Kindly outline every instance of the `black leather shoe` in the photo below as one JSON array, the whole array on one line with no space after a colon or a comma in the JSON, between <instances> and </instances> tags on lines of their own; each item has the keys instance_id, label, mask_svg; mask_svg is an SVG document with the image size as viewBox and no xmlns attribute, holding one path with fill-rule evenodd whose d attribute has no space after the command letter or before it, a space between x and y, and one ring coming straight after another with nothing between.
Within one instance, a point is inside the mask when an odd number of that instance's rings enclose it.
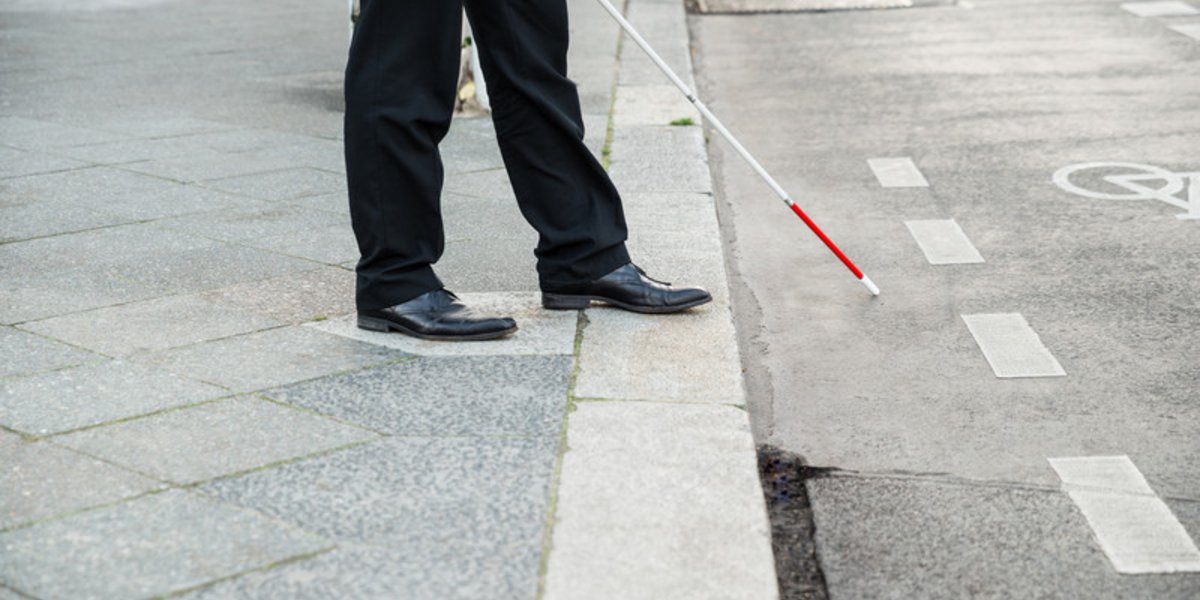
<instances>
[{"instance_id":1,"label":"black leather shoe","mask_svg":"<svg viewBox=\"0 0 1200 600\"><path fill-rule=\"evenodd\" d=\"M633 312L658 314L676 312L710 302L712 298L708 292L700 288L673 288L669 283L657 281L647 276L644 271L631 262L588 284L552 290L543 290L542 299L544 308L562 310L587 308L593 299Z\"/></svg>"},{"instance_id":2,"label":"black leather shoe","mask_svg":"<svg viewBox=\"0 0 1200 600\"><path fill-rule=\"evenodd\" d=\"M481 316L465 305L452 293L444 289L429 292L403 303L382 309L359 311L357 323L359 328L382 332L397 331L417 338L433 340L488 340L506 336L519 329L512 318L493 318Z\"/></svg>"}]
</instances>

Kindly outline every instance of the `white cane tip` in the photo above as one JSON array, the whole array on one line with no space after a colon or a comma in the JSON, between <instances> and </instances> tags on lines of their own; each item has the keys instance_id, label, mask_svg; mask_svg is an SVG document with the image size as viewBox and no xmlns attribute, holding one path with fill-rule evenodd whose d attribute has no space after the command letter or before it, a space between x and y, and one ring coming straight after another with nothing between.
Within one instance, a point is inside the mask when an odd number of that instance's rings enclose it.
<instances>
[{"instance_id":1,"label":"white cane tip","mask_svg":"<svg viewBox=\"0 0 1200 600\"><path fill-rule=\"evenodd\" d=\"M880 296L880 289L875 285L871 279L864 274L860 281L870 292L874 296Z\"/></svg>"}]
</instances>

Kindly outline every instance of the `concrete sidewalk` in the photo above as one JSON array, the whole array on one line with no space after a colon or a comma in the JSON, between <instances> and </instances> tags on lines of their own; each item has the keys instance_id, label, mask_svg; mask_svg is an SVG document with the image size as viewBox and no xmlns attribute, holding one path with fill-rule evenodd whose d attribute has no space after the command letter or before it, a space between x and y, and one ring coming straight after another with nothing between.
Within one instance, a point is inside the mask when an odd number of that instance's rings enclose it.
<instances>
[{"instance_id":1,"label":"concrete sidewalk","mask_svg":"<svg viewBox=\"0 0 1200 600\"><path fill-rule=\"evenodd\" d=\"M360 331L352 325L354 244L348 221L341 141L341 74L345 53L345 15L342 3L112 0L2 1L0 118L0 598L196 598L774 598L776 586L701 129L668 122L697 117L590 0L573 0L572 76L580 85L590 146L606 157L626 201L635 259L653 274L710 287L716 302L691 314L652 318L606 309L554 313L539 309L532 250L537 238L517 212L488 119L457 120L445 142L447 255L437 268L448 286L479 307L514 314L523 330L509 341L474 344L440 344ZM629 17L681 72L691 74L683 4L674 0L630 0Z\"/></svg>"}]
</instances>

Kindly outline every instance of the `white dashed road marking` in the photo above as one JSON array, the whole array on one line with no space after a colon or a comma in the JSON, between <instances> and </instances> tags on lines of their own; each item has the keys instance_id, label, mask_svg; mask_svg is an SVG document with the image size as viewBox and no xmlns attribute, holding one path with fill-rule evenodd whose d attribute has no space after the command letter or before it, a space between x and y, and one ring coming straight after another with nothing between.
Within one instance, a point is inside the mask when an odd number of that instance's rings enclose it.
<instances>
[{"instance_id":1,"label":"white dashed road marking","mask_svg":"<svg viewBox=\"0 0 1200 600\"><path fill-rule=\"evenodd\" d=\"M1021 314L978 314L961 316L998 378L1052 377L1065 376L1065 372Z\"/></svg>"},{"instance_id":2,"label":"white dashed road marking","mask_svg":"<svg viewBox=\"0 0 1200 600\"><path fill-rule=\"evenodd\" d=\"M1064 489L1086 518L1104 552L1117 572L1131 574L1200 571L1200 550L1170 509L1152 490L1138 469L1127 456L1103 456L1099 457L1051 458L1049 462L1061 479Z\"/></svg>"},{"instance_id":3,"label":"white dashed road marking","mask_svg":"<svg viewBox=\"0 0 1200 600\"><path fill-rule=\"evenodd\" d=\"M1184 16L1200 14L1200 11L1185 2L1179 1L1148 1L1146 2L1129 2L1120 4L1121 8L1138 16L1145 17Z\"/></svg>"},{"instance_id":4,"label":"white dashed road marking","mask_svg":"<svg viewBox=\"0 0 1200 600\"><path fill-rule=\"evenodd\" d=\"M1196 40L1200 40L1200 23L1192 23L1194 24L1177 25L1171 26L1170 29L1183 34Z\"/></svg>"},{"instance_id":5,"label":"white dashed road marking","mask_svg":"<svg viewBox=\"0 0 1200 600\"><path fill-rule=\"evenodd\" d=\"M986 262L956 222L951 220L923 220L905 221L905 224L925 255L929 263L933 265L970 264Z\"/></svg>"},{"instance_id":6,"label":"white dashed road marking","mask_svg":"<svg viewBox=\"0 0 1200 600\"><path fill-rule=\"evenodd\" d=\"M897 158L878 158L868 159L869 165L881 185L886 188L911 187L929 187L927 180L911 159L907 157L899 157Z\"/></svg>"}]
</instances>

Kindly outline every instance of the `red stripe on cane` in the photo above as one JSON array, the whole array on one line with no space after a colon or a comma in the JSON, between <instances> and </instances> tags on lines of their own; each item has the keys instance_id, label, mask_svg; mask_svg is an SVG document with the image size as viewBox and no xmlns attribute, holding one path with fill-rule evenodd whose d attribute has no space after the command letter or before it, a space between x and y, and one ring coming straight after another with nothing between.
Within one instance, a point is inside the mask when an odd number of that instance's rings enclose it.
<instances>
[{"instance_id":1,"label":"red stripe on cane","mask_svg":"<svg viewBox=\"0 0 1200 600\"><path fill-rule=\"evenodd\" d=\"M789 203L790 207L804 222L859 280L863 279L864 275L857 267L816 224L796 203Z\"/></svg>"}]
</instances>

